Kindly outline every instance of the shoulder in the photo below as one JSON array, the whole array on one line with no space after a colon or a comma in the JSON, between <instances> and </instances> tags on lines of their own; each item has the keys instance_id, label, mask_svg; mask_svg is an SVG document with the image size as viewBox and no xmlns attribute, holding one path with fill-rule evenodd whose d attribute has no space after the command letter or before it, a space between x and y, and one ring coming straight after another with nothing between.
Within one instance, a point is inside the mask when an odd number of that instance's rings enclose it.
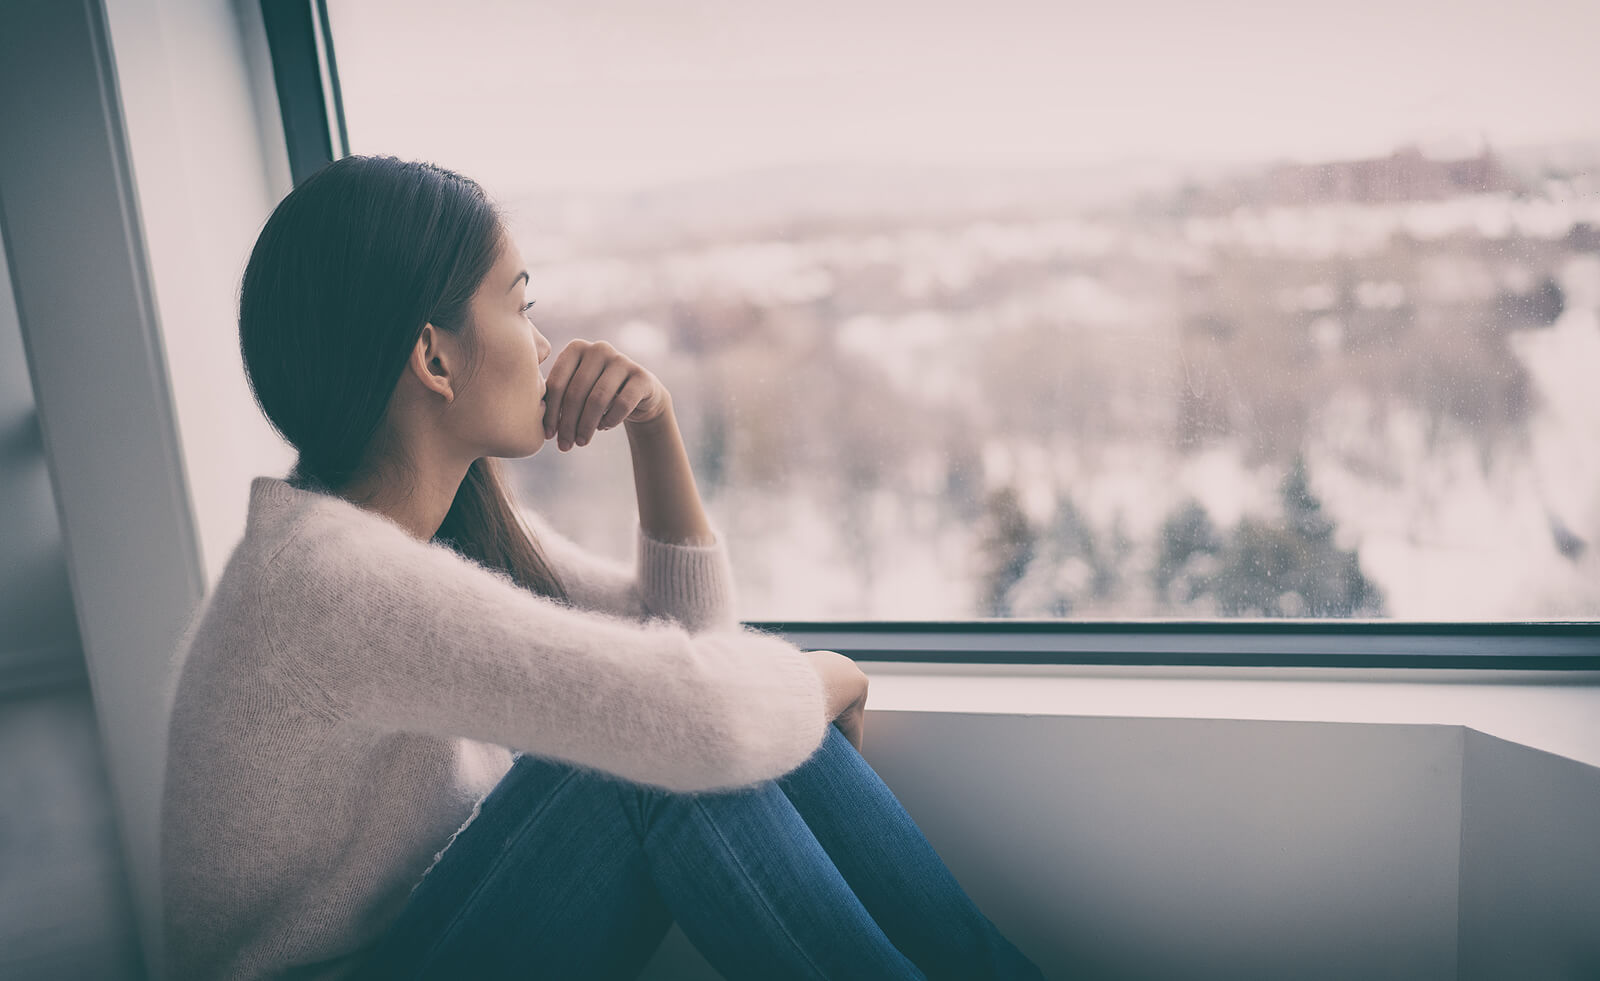
<instances>
[{"instance_id":1,"label":"shoulder","mask_svg":"<svg viewBox=\"0 0 1600 981\"><path fill-rule=\"evenodd\" d=\"M290 532L272 546L260 570L262 587L279 599L309 596L317 600L351 596L354 591L382 592L388 589L407 589L483 576L510 584L509 577L501 576L441 543L418 540L384 516L339 501L308 508Z\"/></svg>"}]
</instances>

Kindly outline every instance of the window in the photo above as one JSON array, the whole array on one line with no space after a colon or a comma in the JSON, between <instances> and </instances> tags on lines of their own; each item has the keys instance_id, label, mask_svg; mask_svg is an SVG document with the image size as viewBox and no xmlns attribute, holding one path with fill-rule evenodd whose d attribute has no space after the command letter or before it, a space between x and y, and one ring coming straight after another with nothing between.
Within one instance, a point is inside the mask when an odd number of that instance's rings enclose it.
<instances>
[{"instance_id":1,"label":"window","mask_svg":"<svg viewBox=\"0 0 1600 981\"><path fill-rule=\"evenodd\" d=\"M573 337L612 340L672 388L701 489L735 556L744 617L772 620L1379 618L1410 621L1595 620L1600 597L1600 147L1590 93L1600 90L1599 5L1464 6L1436 1L1253 5L963 3L467 3L328 0L350 151L428 158L478 179L510 211L543 331L557 348ZM591 547L622 555L633 492L625 436L616 432L565 455L553 447L512 466L524 498Z\"/></svg>"}]
</instances>

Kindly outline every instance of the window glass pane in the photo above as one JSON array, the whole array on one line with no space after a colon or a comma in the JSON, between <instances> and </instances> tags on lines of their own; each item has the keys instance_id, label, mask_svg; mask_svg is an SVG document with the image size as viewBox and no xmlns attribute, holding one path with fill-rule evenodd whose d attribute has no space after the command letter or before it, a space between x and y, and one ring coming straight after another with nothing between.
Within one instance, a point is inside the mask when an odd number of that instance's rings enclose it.
<instances>
[{"instance_id":1,"label":"window glass pane","mask_svg":"<svg viewBox=\"0 0 1600 981\"><path fill-rule=\"evenodd\" d=\"M1596 619L1600 603L1600 178L1597 171L1600 5L1551 0L1489 5L1440 0L1071 4L999 2L462 2L334 0L330 12L352 151L427 158L477 178L506 209L531 272L537 324L557 348L573 337L609 340L653 370L672 389L701 490L734 555L743 616L753 619L1040 617L1386 617L1404 619ZM625 435L616 431L566 455L553 446L513 465L525 501L594 549L626 556L633 494Z\"/></svg>"}]
</instances>

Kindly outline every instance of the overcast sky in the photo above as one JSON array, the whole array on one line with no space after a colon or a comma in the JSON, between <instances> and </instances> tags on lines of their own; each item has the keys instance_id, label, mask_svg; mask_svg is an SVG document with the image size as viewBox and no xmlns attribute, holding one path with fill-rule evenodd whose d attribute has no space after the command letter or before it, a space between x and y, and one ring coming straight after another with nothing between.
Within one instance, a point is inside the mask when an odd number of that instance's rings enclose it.
<instances>
[{"instance_id":1,"label":"overcast sky","mask_svg":"<svg viewBox=\"0 0 1600 981\"><path fill-rule=\"evenodd\" d=\"M1096 4L1010 0L464 0L330 0L329 8L353 151L430 158L471 174L499 193L560 188L626 189L777 164L828 162L1031 165L1151 157L1176 160L1323 159L1379 154L1411 141L1442 155L1475 152L1483 137L1497 145L1600 138L1599 0L1278 0L1106 0Z\"/></svg>"}]
</instances>

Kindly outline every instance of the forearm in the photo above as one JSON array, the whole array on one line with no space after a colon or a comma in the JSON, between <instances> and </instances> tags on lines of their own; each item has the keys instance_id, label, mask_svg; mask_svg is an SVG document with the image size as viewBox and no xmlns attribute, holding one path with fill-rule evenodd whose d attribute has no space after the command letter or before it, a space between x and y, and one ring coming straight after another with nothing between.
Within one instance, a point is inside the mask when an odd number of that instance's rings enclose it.
<instances>
[{"instance_id":1,"label":"forearm","mask_svg":"<svg viewBox=\"0 0 1600 981\"><path fill-rule=\"evenodd\" d=\"M641 528L648 537L671 544L710 545L714 539L697 489L670 398L664 410L647 422L625 422L630 447Z\"/></svg>"}]
</instances>

